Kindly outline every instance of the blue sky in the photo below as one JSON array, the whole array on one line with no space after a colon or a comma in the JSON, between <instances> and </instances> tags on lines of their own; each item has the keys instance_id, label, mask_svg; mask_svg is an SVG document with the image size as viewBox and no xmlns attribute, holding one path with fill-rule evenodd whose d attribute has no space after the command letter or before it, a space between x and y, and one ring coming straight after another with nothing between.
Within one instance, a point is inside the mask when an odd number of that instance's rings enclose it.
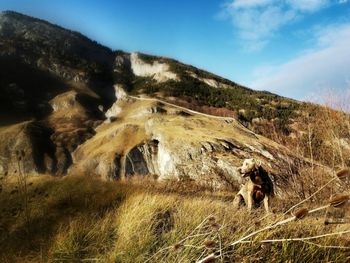
<instances>
[{"instance_id":1,"label":"blue sky","mask_svg":"<svg viewBox=\"0 0 350 263\"><path fill-rule=\"evenodd\" d=\"M31 0L0 0L0 10L13 10L44 19L70 29L76 30L113 49L121 49L127 51L140 51L157 55L168 56L210 71L254 89L266 90L289 97L306 100L311 100L328 90L350 90L350 0L344 0L175 0L109 0L67 0L53 1Z\"/></svg>"}]
</instances>

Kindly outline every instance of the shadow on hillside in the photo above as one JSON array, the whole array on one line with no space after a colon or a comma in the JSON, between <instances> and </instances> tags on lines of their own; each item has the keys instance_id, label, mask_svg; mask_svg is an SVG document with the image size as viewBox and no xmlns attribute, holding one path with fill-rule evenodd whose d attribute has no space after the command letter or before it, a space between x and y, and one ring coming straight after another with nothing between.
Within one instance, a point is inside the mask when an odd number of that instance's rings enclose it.
<instances>
[{"instance_id":1,"label":"shadow on hillside","mask_svg":"<svg viewBox=\"0 0 350 263\"><path fill-rule=\"evenodd\" d=\"M74 177L66 178L44 178L40 178L28 183L28 190L26 195L28 198L28 208L26 211L23 194L16 183L3 184L3 190L0 194L0 205L1 209L0 220L0 261L4 262L14 255L21 256L48 250L52 241L60 227L65 226L74 218L78 217L87 218L97 217L98 218L103 217L105 213L119 206L126 197L127 192L114 184L107 183L87 178ZM25 216L27 210L30 216L27 221Z\"/></svg>"},{"instance_id":2,"label":"shadow on hillside","mask_svg":"<svg viewBox=\"0 0 350 263\"><path fill-rule=\"evenodd\" d=\"M68 90L69 88L67 84L54 75L48 72L26 64L17 58L11 57L0 57L0 121L0 126L12 124L20 121L27 120L32 118L41 119L49 114L52 110L51 106L47 102L58 94Z\"/></svg>"}]
</instances>

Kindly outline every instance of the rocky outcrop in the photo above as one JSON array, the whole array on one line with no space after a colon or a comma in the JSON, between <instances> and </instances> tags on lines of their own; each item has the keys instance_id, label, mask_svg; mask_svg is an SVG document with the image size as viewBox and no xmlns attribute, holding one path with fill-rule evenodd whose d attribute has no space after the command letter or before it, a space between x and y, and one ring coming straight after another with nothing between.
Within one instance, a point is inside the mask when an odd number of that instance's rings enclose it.
<instances>
[{"instance_id":1,"label":"rocky outcrop","mask_svg":"<svg viewBox=\"0 0 350 263\"><path fill-rule=\"evenodd\" d=\"M73 154L73 164L70 170L70 174L88 174L92 176L98 176L106 180L121 179L134 175L156 175L159 180L190 180L215 189L226 188L238 188L241 183L241 177L237 169L242 163L245 158L255 158L261 161L269 172L276 186L276 194L279 195L288 182L291 175L291 167L296 167L300 160L285 148L263 137L253 133L231 118L222 118L196 113L177 106L151 99L136 98L125 96L111 107L119 111L108 111L114 121L105 122L96 129L96 135L81 145Z\"/></svg>"},{"instance_id":2,"label":"rocky outcrop","mask_svg":"<svg viewBox=\"0 0 350 263\"><path fill-rule=\"evenodd\" d=\"M106 118L110 120L112 118L120 114L122 110L115 102L106 112L105 114ZM124 100L127 96L126 92L125 91L122 86L123 85L117 84L115 86L114 84L115 91L115 95L117 100Z\"/></svg>"},{"instance_id":3,"label":"rocky outcrop","mask_svg":"<svg viewBox=\"0 0 350 263\"><path fill-rule=\"evenodd\" d=\"M251 90L207 72L174 60L137 53L114 52L79 34L44 21L13 12L2 12L0 16L0 65L3 69L0 73L0 176L16 174L21 168L26 173L49 173L57 175L82 175L99 177L105 180L121 179L135 175L153 175L160 180L188 180L217 189L224 188L238 188L242 180L237 170L245 158L253 157L261 161L274 182L277 196L289 183L289 177L298 173L298 162L303 162L286 148L262 136L256 135L233 118L217 117L197 112L160 100L145 97L145 93L166 99L170 90L174 102L183 95L188 105L194 102L204 103L209 96L213 103L216 99L215 94L227 94L217 101L219 107L256 104L254 97L260 96L273 101L277 96ZM137 93L140 97L130 96Z\"/></svg>"},{"instance_id":4,"label":"rocky outcrop","mask_svg":"<svg viewBox=\"0 0 350 263\"><path fill-rule=\"evenodd\" d=\"M223 83L219 81L214 79L206 78L199 77L196 73L189 71L186 72L192 77L201 81L210 86L214 88L221 88L225 89L233 87L231 86Z\"/></svg>"},{"instance_id":5,"label":"rocky outcrop","mask_svg":"<svg viewBox=\"0 0 350 263\"><path fill-rule=\"evenodd\" d=\"M164 82L170 80L179 80L179 79L176 74L170 71L169 69L169 65L165 63L157 62L159 61L154 61L150 64L144 61L140 58L138 53L132 53L130 56L131 66L132 72L133 70L134 75L144 77L151 77L158 82Z\"/></svg>"},{"instance_id":6,"label":"rocky outcrop","mask_svg":"<svg viewBox=\"0 0 350 263\"><path fill-rule=\"evenodd\" d=\"M125 175L126 177L136 175L147 175L151 172L148 168L149 161L148 163L145 158L146 156L143 151L143 147L134 147L130 152L126 154L125 159Z\"/></svg>"}]
</instances>

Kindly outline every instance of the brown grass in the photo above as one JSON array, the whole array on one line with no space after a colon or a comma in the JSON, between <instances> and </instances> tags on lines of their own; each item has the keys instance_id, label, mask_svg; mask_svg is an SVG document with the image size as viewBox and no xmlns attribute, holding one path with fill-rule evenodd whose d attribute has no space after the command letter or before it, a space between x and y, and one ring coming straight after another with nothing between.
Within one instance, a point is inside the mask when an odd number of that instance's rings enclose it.
<instances>
[{"instance_id":1,"label":"brown grass","mask_svg":"<svg viewBox=\"0 0 350 263\"><path fill-rule=\"evenodd\" d=\"M82 261L113 262L177 262L193 262L212 252L219 251L217 261L228 262L232 260L237 262L270 261L284 262L290 260L294 262L346 262L350 250L340 247L349 246L349 236L329 236L308 242L298 241L290 241L271 243L260 243L259 240L305 237L345 230L347 226L323 225L324 212L318 212L305 216L304 220L291 222L282 227L278 227L258 234L247 240L249 243L239 243L233 249L229 244L250 233L285 217L282 212L290 208L290 203L286 204L277 200L274 205L280 212L266 216L262 208L255 210L250 214L244 208L236 212L231 203L232 193L212 193L208 191L195 195L183 195L182 188L179 192L154 185L151 180L136 184L131 182L117 183L106 183L86 177L73 177L57 178L46 176L37 177L29 176L28 181L29 207L31 212L30 223L26 222L22 212L23 207L14 191L16 181L9 180L3 184L3 190L0 195L0 206L2 210L0 221L0 262L78 262ZM305 204L311 207L317 207L317 201ZM31 232L27 239L23 233L27 228ZM325 200L320 204L327 204L329 200Z\"/></svg>"}]
</instances>

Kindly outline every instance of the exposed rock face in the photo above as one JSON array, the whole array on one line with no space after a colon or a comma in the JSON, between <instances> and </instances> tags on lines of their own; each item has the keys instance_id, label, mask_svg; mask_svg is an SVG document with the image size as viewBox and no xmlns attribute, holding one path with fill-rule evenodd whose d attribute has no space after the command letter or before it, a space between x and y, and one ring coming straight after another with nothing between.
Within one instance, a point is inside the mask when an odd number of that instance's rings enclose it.
<instances>
[{"instance_id":1,"label":"exposed rock face","mask_svg":"<svg viewBox=\"0 0 350 263\"><path fill-rule=\"evenodd\" d=\"M179 180L192 180L196 181L200 184L216 188L225 187L236 187L242 182L239 174L236 168L238 165L232 157L216 157L210 154L200 153L202 149L198 148L194 145L182 145L182 147L177 144L175 144L169 147L165 146L166 142L160 143L156 140L151 140L132 149L127 156L131 153L138 152L138 156L132 155L128 158L144 165L147 167L142 171L148 171L148 173L158 175L160 180L174 179ZM218 154L224 150L216 148ZM147 174L145 173L137 173L140 174Z\"/></svg>"},{"instance_id":2,"label":"exposed rock face","mask_svg":"<svg viewBox=\"0 0 350 263\"><path fill-rule=\"evenodd\" d=\"M131 66L133 72L136 76L147 77L151 77L155 80L159 82L164 82L168 80L178 80L178 79L177 75L169 70L169 65L165 63L161 63L157 61L153 61L153 63L151 64L145 62L141 59L140 59L138 54L133 52L130 56Z\"/></svg>"},{"instance_id":3,"label":"exposed rock face","mask_svg":"<svg viewBox=\"0 0 350 263\"><path fill-rule=\"evenodd\" d=\"M210 88L236 91L240 98L249 98L252 94L263 95L212 74L170 59L142 55L137 53L130 54L120 51L114 52L79 34L31 17L12 12L2 12L0 16L0 65L3 69L0 73L0 168L0 176L16 174L21 168L27 173L44 173L95 176L107 180L132 176L154 174L161 180L191 180L215 188L238 188L241 178L237 170L244 159L253 157L263 162L264 166L270 173L278 196L287 184L291 174L297 172L297 163L301 161L285 148L264 137L254 134L232 118L217 117L196 112L162 101L145 97L134 97L128 94L142 93L146 89L152 90L154 84L165 90L169 89L186 95L215 97ZM198 90L197 94L192 93L193 89Z\"/></svg>"},{"instance_id":4,"label":"exposed rock face","mask_svg":"<svg viewBox=\"0 0 350 263\"><path fill-rule=\"evenodd\" d=\"M134 147L127 155L126 153L125 162L125 176L140 175L148 175L149 173L148 167L148 163L145 158L145 154L142 151L143 149L139 147Z\"/></svg>"},{"instance_id":5,"label":"exposed rock face","mask_svg":"<svg viewBox=\"0 0 350 263\"><path fill-rule=\"evenodd\" d=\"M111 108L107 110L106 115L105 113L106 118L111 118L114 116L118 116L116 115L120 114L122 109L115 103L114 103ZM120 84L117 84L114 86L115 90L115 95L118 100L122 100L126 98L127 96L126 92L125 91Z\"/></svg>"},{"instance_id":6,"label":"exposed rock face","mask_svg":"<svg viewBox=\"0 0 350 263\"><path fill-rule=\"evenodd\" d=\"M214 88L230 88L231 86L218 81L214 79L206 78L202 78L200 77L196 74L194 72L188 71L187 73L192 77L201 81Z\"/></svg>"},{"instance_id":7,"label":"exposed rock face","mask_svg":"<svg viewBox=\"0 0 350 263\"><path fill-rule=\"evenodd\" d=\"M216 188L238 188L241 182L241 177L237 169L245 158L253 157L262 161L264 165L271 175L271 179L275 182L277 195L281 193L281 189L288 183L288 179L291 172L289 167L295 167L299 160L285 148L261 136L255 134L245 128L234 119L209 116L192 112L185 109L152 99L135 98L124 96L122 100L118 100L112 107L120 109L114 112L115 122L107 122L96 128L96 135L81 145L73 154L73 164L70 170L70 174L81 173L98 176L107 180L115 178L123 178L136 174L142 175L151 174L157 175L160 180L174 179L179 180L194 180L201 184Z\"/></svg>"}]
</instances>

